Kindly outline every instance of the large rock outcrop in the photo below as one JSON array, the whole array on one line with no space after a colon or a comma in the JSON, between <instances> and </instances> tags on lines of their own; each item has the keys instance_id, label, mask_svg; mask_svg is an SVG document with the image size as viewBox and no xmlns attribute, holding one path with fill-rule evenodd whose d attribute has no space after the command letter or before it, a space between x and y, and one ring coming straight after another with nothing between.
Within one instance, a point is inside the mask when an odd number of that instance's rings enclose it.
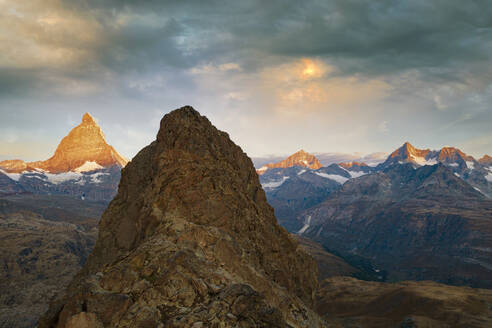
<instances>
[{"instance_id":1,"label":"large rock outcrop","mask_svg":"<svg viewBox=\"0 0 492 328\"><path fill-rule=\"evenodd\" d=\"M95 327L322 327L322 320L308 308L313 305L317 281L317 269L315 263L276 221L272 208L268 205L251 160L229 138L227 134L216 129L208 120L190 107L183 107L164 116L156 140L142 150L123 170L118 193L102 216L97 243L85 266L67 290L66 295L52 305L49 312L40 320L40 327L81 327L85 324Z\"/></svg>"}]
</instances>

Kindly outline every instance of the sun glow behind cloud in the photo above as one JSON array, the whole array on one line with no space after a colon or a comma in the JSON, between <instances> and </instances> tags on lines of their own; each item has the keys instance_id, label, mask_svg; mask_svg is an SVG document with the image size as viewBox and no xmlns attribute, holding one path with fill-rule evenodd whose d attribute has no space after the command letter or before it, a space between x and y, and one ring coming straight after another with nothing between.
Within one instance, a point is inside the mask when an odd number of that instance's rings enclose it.
<instances>
[{"instance_id":1,"label":"sun glow behind cloud","mask_svg":"<svg viewBox=\"0 0 492 328\"><path fill-rule=\"evenodd\" d=\"M124 149L129 158L143 146L142 140L151 140L157 126L153 117L185 104L193 105L233 137L251 156L277 152L284 154L304 147L314 151L361 151L391 151L393 147L406 140L436 148L443 144L475 144L475 151L489 147L479 140L487 139L490 130L492 93L489 56L492 33L484 24L491 21L490 11L454 0L447 1L375 2L362 0L353 2L333 0L324 1L244 2L221 6L216 3L94 0L0 0L0 90L1 130L12 126L29 131L42 125L50 126L43 133L54 145L66 131L58 121L90 111L102 118L102 124L114 121L122 129L108 127L107 133L117 148ZM119 133L131 126L141 134L138 138ZM33 141L20 133L17 140L27 146ZM4 147L5 140L0 140L0 153ZM439 18L428 13L440 12Z\"/></svg>"}]
</instances>

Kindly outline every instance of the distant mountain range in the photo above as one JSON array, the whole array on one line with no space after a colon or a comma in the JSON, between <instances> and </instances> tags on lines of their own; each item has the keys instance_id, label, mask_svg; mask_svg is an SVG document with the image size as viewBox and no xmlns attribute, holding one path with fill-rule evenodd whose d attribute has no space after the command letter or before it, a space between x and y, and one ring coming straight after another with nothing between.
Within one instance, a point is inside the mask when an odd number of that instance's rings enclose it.
<instances>
[{"instance_id":1,"label":"distant mountain range","mask_svg":"<svg viewBox=\"0 0 492 328\"><path fill-rule=\"evenodd\" d=\"M371 166L374 166L384 161L387 157L389 153L382 152L378 152L369 154L353 153L319 152L314 152L312 153L318 160L322 166L328 166L332 164L347 162L363 162ZM256 168L260 168L265 165L271 163L276 163L284 160L287 156L277 156L273 155L271 156L257 157L253 157L252 160Z\"/></svg>"},{"instance_id":2,"label":"distant mountain range","mask_svg":"<svg viewBox=\"0 0 492 328\"><path fill-rule=\"evenodd\" d=\"M102 130L90 114L86 113L83 117L81 124L72 129L68 135L62 139L53 156L46 161L26 162L19 160L7 160L0 162L0 194L32 193L39 194L57 194L68 195L98 201L110 201L115 195L119 181L121 168L127 164L128 160L123 157L111 146L107 144Z\"/></svg>"},{"instance_id":3,"label":"distant mountain range","mask_svg":"<svg viewBox=\"0 0 492 328\"><path fill-rule=\"evenodd\" d=\"M407 142L388 156L386 160L375 166L357 162L341 163L318 168L311 168L304 162L307 157L316 162L309 154L302 152L292 155L289 167L276 164L263 166L258 171L262 185L280 223L290 231L320 243L329 251L341 256L353 265L371 263L371 274L377 274L381 280L428 279L454 284L462 284L491 288L492 284L492 199L492 162L489 155L477 160L456 148L446 147L436 151L417 149Z\"/></svg>"}]
</instances>

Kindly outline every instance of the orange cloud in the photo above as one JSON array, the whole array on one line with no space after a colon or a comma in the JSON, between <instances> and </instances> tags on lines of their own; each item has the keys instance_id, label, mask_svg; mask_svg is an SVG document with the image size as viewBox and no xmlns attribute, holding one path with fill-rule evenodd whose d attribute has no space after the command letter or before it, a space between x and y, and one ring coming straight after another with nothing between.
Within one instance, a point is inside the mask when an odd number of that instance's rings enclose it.
<instances>
[{"instance_id":1,"label":"orange cloud","mask_svg":"<svg viewBox=\"0 0 492 328\"><path fill-rule=\"evenodd\" d=\"M266 69L260 74L261 87L259 92L274 97L276 112L293 115L301 115L307 112L313 112L335 108L355 106L366 103L379 100L385 96L390 87L385 81L376 79L364 79L358 76L346 77L330 76L336 71L334 67L320 60L305 58Z\"/></svg>"}]
</instances>

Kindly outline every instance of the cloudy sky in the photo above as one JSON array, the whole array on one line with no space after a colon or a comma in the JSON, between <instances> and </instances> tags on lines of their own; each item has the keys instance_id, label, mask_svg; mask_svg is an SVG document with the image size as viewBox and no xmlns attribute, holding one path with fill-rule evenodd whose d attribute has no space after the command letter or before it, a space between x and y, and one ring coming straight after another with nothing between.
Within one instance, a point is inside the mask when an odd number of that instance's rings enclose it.
<instances>
[{"instance_id":1,"label":"cloudy sky","mask_svg":"<svg viewBox=\"0 0 492 328\"><path fill-rule=\"evenodd\" d=\"M492 8L488 0L418 0L396 1L351 0L259 1L55 0L0 0L0 158L45 159L52 154L60 138L80 121L83 113L87 111L97 118L106 134L108 142L129 158L155 138L160 118L170 110L190 104L226 132L251 156L260 156L288 154L302 148L311 152L350 153L389 152L408 140L416 146L435 149L449 144L477 157L492 152Z\"/></svg>"}]
</instances>

